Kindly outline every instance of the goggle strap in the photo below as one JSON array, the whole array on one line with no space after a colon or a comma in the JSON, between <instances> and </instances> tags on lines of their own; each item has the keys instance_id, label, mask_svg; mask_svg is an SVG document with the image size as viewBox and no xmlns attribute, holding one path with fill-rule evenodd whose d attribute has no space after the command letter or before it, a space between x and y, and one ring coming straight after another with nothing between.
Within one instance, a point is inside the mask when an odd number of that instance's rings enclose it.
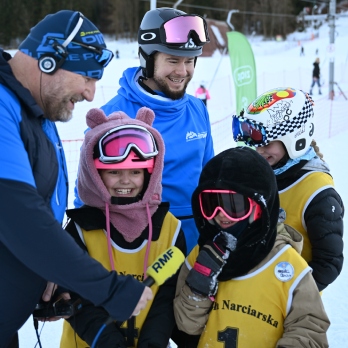
<instances>
[{"instance_id":1,"label":"goggle strap","mask_svg":"<svg viewBox=\"0 0 348 348\"><path fill-rule=\"evenodd\" d=\"M157 28L153 28L155 29L139 30L138 39L139 44L161 44L162 42L160 32L161 31Z\"/></svg>"},{"instance_id":2,"label":"goggle strap","mask_svg":"<svg viewBox=\"0 0 348 348\"><path fill-rule=\"evenodd\" d=\"M139 157L139 161L149 160L153 158L158 154L157 150L153 152L150 154L146 154L140 150L136 144L129 144L125 150L123 155L121 156L114 157L101 155L98 159L103 163L113 163L122 162L127 159L131 151L135 152L138 157Z\"/></svg>"},{"instance_id":3,"label":"goggle strap","mask_svg":"<svg viewBox=\"0 0 348 348\"><path fill-rule=\"evenodd\" d=\"M80 12L79 14L79 18L78 22L73 30L64 42L63 42L62 46L65 48L67 47L76 35L79 30L81 27L83 23L84 19L83 15Z\"/></svg>"}]
</instances>

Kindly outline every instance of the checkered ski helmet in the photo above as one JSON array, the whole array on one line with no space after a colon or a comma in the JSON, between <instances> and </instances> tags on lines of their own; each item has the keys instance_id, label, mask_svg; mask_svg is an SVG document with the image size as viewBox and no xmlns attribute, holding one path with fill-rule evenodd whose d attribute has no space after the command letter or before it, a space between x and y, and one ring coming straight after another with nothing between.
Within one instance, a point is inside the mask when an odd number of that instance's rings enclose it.
<instances>
[{"instance_id":1,"label":"checkered ski helmet","mask_svg":"<svg viewBox=\"0 0 348 348\"><path fill-rule=\"evenodd\" d=\"M257 97L239 117L239 121L246 120L264 128L265 134L265 140L263 143L254 145L255 147L268 145L272 141L278 140L283 143L288 153L289 157L293 159L302 156L309 149L314 133L314 103L310 96L301 90L288 87L279 87L268 91Z\"/></svg>"}]
</instances>

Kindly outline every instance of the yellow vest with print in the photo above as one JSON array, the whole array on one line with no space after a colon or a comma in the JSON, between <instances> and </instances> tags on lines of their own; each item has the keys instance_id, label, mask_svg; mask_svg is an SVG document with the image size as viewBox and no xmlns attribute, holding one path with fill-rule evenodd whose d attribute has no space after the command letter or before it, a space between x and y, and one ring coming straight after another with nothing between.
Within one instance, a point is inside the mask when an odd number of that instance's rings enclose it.
<instances>
[{"instance_id":1,"label":"yellow vest with print","mask_svg":"<svg viewBox=\"0 0 348 348\"><path fill-rule=\"evenodd\" d=\"M330 187L334 188L334 183L332 178L329 174L322 172L310 172L302 177L290 186L283 190L279 191L280 207L284 209L286 213L286 218L284 222L292 227L302 234L303 238L303 249L301 253L302 257L309 263L312 259L312 249L304 219L304 214L307 207L315 196L322 191Z\"/></svg>"},{"instance_id":2,"label":"yellow vest with print","mask_svg":"<svg viewBox=\"0 0 348 348\"><path fill-rule=\"evenodd\" d=\"M212 311L210 312L208 321L199 341L198 348L249 348L253 347L264 348L275 347L278 340L282 337L284 321L290 309L292 301L292 293L297 284L311 269L305 261L290 245L285 245L271 260L254 272L245 276L235 278L229 281L219 282L218 289ZM197 249L188 256L188 262L192 265L197 256Z\"/></svg>"},{"instance_id":3,"label":"yellow vest with print","mask_svg":"<svg viewBox=\"0 0 348 348\"><path fill-rule=\"evenodd\" d=\"M111 241L113 257L116 271L121 275L130 275L142 282L144 278L143 266L144 264L147 242L146 240L139 248L132 250L120 248ZM169 211L165 217L158 240L152 241L148 261L148 267L152 264L160 254L175 244L180 228L181 224ZM77 229L82 233L84 241L90 256L99 261L106 269L111 270L107 245L106 231L101 229L90 231L85 230L76 225ZM136 347L138 338L143 324L153 301L148 301L146 308L140 312L138 316L131 318L123 323L122 327L127 333L127 338L132 330L134 338L132 342L127 342L128 347ZM63 327L63 331L60 344L60 348L87 348L90 346L76 334L68 322L64 321ZM158 286L155 284L151 287L154 297L158 291Z\"/></svg>"}]
</instances>

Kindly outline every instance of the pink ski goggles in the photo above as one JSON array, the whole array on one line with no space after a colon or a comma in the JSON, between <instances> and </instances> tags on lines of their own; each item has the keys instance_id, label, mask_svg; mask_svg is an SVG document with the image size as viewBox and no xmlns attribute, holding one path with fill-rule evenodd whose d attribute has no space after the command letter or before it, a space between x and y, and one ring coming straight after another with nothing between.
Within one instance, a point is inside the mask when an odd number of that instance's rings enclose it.
<instances>
[{"instance_id":1,"label":"pink ski goggles","mask_svg":"<svg viewBox=\"0 0 348 348\"><path fill-rule=\"evenodd\" d=\"M172 44L184 44L188 42L191 32L196 33L195 38L200 46L210 41L209 38L206 22L203 17L196 15L182 15L169 20L162 25L164 30L165 38L161 37L163 43ZM162 37L163 30L161 30Z\"/></svg>"},{"instance_id":2,"label":"pink ski goggles","mask_svg":"<svg viewBox=\"0 0 348 348\"><path fill-rule=\"evenodd\" d=\"M158 151L154 137L146 128L136 125L125 125L109 130L99 141L99 148L100 154L99 161L103 163L115 163L124 161L132 150L143 160L147 160L155 157L158 153Z\"/></svg>"},{"instance_id":3,"label":"pink ski goggles","mask_svg":"<svg viewBox=\"0 0 348 348\"><path fill-rule=\"evenodd\" d=\"M254 201L248 197L230 190L204 190L199 194L199 198L200 208L203 216L208 220L213 219L218 213L220 210L230 221L240 221L245 219L249 217L252 212L254 207L256 207L254 215L255 218L261 216L261 209L259 205Z\"/></svg>"}]
</instances>

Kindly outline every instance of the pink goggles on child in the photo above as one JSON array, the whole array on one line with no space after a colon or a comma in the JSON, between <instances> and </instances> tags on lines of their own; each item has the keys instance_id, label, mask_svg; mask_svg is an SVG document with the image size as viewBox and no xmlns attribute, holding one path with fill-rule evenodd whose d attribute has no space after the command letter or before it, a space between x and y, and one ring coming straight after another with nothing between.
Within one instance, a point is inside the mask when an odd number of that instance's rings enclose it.
<instances>
[{"instance_id":1,"label":"pink goggles on child","mask_svg":"<svg viewBox=\"0 0 348 348\"><path fill-rule=\"evenodd\" d=\"M136 125L125 125L109 130L99 141L99 150L100 154L99 161L106 164L112 163L116 163L124 161L132 150L139 156L141 160L147 160L153 158L159 153L153 136L146 128Z\"/></svg>"},{"instance_id":2,"label":"pink goggles on child","mask_svg":"<svg viewBox=\"0 0 348 348\"><path fill-rule=\"evenodd\" d=\"M248 197L231 190L204 190L199 194L199 198L200 208L203 216L208 220L213 219L218 213L220 210L230 221L240 221L245 219L249 217L255 206L254 220L261 216L261 209L259 205L254 201Z\"/></svg>"}]
</instances>

